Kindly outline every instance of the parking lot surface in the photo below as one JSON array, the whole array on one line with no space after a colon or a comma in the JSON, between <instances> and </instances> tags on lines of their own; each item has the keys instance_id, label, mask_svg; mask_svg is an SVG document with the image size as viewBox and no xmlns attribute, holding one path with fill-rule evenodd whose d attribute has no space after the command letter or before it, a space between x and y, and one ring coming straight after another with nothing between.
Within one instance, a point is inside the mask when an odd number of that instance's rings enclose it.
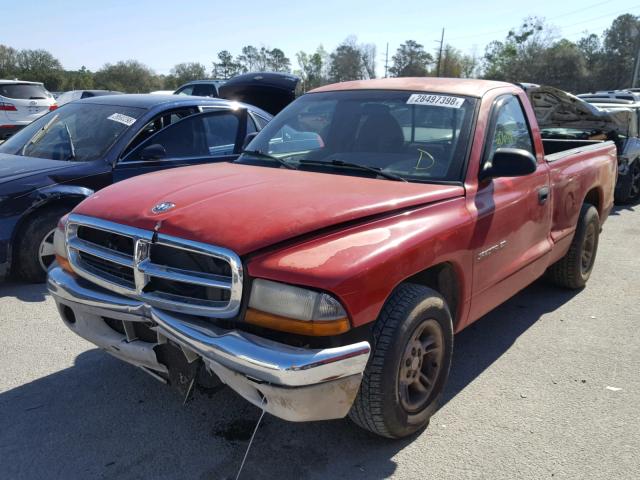
<instances>
[{"instance_id":1,"label":"parking lot surface","mask_svg":"<svg viewBox=\"0 0 640 480\"><path fill-rule=\"evenodd\" d=\"M640 265L640 206L617 208L604 227L594 272L586 289L579 292L560 290L537 282L457 336L452 370L442 407L426 430L413 438L397 441L374 438L345 420L302 424L289 423L267 415L259 429L241 478L350 479L572 478L635 479L640 471ZM0 286L0 478L213 479L234 478L260 412L227 388L210 396L199 394L184 407L181 397L140 370L116 360L75 335L64 326L44 286L10 283Z\"/></svg>"}]
</instances>

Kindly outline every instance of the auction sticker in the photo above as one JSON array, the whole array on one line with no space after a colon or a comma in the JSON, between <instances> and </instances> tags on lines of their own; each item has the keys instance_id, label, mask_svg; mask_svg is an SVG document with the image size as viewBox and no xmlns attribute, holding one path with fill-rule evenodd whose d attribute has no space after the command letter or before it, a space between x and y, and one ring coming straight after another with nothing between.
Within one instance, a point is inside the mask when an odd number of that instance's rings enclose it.
<instances>
[{"instance_id":1,"label":"auction sticker","mask_svg":"<svg viewBox=\"0 0 640 480\"><path fill-rule=\"evenodd\" d=\"M436 106L459 109L464 104L464 98L440 95L422 94L412 94L406 102L408 104L423 105Z\"/></svg>"},{"instance_id":2,"label":"auction sticker","mask_svg":"<svg viewBox=\"0 0 640 480\"><path fill-rule=\"evenodd\" d=\"M117 113L115 113L106 118L121 123L125 125L130 126L134 123L135 123L136 119L132 117L123 114Z\"/></svg>"}]
</instances>

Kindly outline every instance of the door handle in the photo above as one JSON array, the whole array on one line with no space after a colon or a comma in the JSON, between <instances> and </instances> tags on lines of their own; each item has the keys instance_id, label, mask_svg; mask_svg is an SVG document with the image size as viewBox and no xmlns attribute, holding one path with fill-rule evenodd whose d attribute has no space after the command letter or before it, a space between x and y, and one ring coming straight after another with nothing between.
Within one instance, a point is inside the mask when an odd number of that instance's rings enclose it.
<instances>
[{"instance_id":1,"label":"door handle","mask_svg":"<svg viewBox=\"0 0 640 480\"><path fill-rule=\"evenodd\" d=\"M550 191L548 186L545 186L538 189L538 200L541 205L546 203L549 197Z\"/></svg>"}]
</instances>

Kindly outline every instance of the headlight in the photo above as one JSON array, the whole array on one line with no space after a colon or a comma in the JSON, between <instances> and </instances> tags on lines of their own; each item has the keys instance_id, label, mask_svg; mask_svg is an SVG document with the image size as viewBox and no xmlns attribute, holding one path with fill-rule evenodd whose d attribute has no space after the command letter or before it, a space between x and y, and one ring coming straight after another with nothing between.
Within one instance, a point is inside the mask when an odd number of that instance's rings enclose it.
<instances>
[{"instance_id":1,"label":"headlight","mask_svg":"<svg viewBox=\"0 0 640 480\"><path fill-rule=\"evenodd\" d=\"M338 300L328 294L307 289L262 279L257 279L253 281L249 303L249 307L245 319L249 323L277 330L306 335L319 336L334 335L346 332L351 327L346 312Z\"/></svg>"},{"instance_id":2,"label":"headlight","mask_svg":"<svg viewBox=\"0 0 640 480\"><path fill-rule=\"evenodd\" d=\"M57 262L63 269L73 273L72 269L69 262L66 247L66 226L68 219L68 215L64 215L59 221L54 234L54 247L56 259Z\"/></svg>"}]
</instances>

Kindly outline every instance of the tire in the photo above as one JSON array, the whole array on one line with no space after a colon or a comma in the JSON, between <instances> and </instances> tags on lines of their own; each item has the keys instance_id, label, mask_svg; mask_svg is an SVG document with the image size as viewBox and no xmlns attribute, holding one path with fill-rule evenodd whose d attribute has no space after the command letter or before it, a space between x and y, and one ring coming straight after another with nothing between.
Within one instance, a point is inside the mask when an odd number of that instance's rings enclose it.
<instances>
[{"instance_id":1,"label":"tire","mask_svg":"<svg viewBox=\"0 0 640 480\"><path fill-rule=\"evenodd\" d=\"M435 290L419 285L406 283L397 287L388 300L374 325L371 357L365 371L359 392L349 413L350 418L359 426L375 434L390 438L403 438L426 427L436 410L447 380L451 363L453 347L453 328L451 315L445 301ZM428 388L420 381L423 375L431 379ZM433 343L429 343L429 339L422 327L433 333ZM416 343L414 338L418 331L422 331L421 343ZM426 345L430 352L416 362ZM421 349L413 356L414 345L420 345ZM416 380L423 387L416 391ZM415 383L403 389L410 381Z\"/></svg>"},{"instance_id":2,"label":"tire","mask_svg":"<svg viewBox=\"0 0 640 480\"><path fill-rule=\"evenodd\" d=\"M632 203L640 199L640 158L636 158L630 167L629 173L626 175L618 178L618 183L616 186L614 197L615 203L621 205Z\"/></svg>"},{"instance_id":3,"label":"tire","mask_svg":"<svg viewBox=\"0 0 640 480\"><path fill-rule=\"evenodd\" d=\"M47 270L45 269L53 262L54 257L50 255L46 255L47 262L41 265L40 250L43 241L49 237L51 242L47 247L46 253L50 252L53 245L51 234L55 229L60 218L70 210L66 207L58 206L37 211L27 219L27 224L19 231L16 258L17 263L16 268L16 272L19 278L28 282L37 283L45 282Z\"/></svg>"},{"instance_id":4,"label":"tire","mask_svg":"<svg viewBox=\"0 0 640 480\"><path fill-rule=\"evenodd\" d=\"M589 204L584 204L581 209L578 224L570 248L563 258L548 268L546 275L551 282L564 288L575 289L583 288L588 280L592 271L596 256L600 229L600 223L597 209Z\"/></svg>"}]
</instances>

